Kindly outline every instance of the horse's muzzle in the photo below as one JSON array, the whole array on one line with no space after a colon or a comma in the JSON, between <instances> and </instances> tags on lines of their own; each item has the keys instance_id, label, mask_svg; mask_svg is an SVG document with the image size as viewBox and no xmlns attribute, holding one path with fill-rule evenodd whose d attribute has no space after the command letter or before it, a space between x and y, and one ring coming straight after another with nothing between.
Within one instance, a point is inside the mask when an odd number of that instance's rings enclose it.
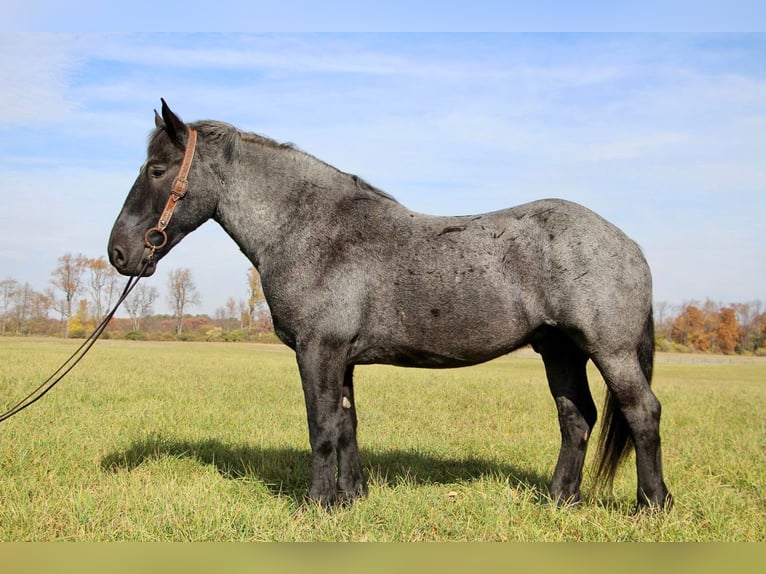
<instances>
[{"instance_id":1,"label":"horse's muzzle","mask_svg":"<svg viewBox=\"0 0 766 574\"><path fill-rule=\"evenodd\" d=\"M140 274L144 277L148 277L154 274L156 267L156 262L154 255L150 249L144 248L140 254L130 254L128 250L118 245L110 245L108 254L110 262L120 274L127 276L136 276Z\"/></svg>"}]
</instances>

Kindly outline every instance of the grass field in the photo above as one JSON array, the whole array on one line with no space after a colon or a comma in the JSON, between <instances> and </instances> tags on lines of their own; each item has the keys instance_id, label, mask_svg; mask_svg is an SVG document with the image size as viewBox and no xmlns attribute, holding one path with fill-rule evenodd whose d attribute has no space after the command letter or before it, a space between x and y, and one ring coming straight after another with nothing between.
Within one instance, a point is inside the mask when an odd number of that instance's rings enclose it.
<instances>
[{"instance_id":1,"label":"grass field","mask_svg":"<svg viewBox=\"0 0 766 574\"><path fill-rule=\"evenodd\" d=\"M352 507L328 513L301 501L308 484L310 460L303 400L293 354L284 347L241 344L157 343L101 341L67 379L33 407L0 425L0 541L95 540L228 540L358 540L631 541L676 540L757 541L766 540L766 360L702 363L659 356L654 387L663 404L663 440L666 480L677 502L670 513L634 515L635 473L632 460L621 469L612 493L594 491L590 475L584 482L585 505L561 510L548 504L544 492L558 453L558 423L540 360L524 352L468 369L433 371L374 366L357 368L356 388L362 461L369 478L370 497ZM78 344L69 340L0 338L0 406L10 405L45 379ZM592 370L593 393L601 403L604 383Z\"/></svg>"}]
</instances>

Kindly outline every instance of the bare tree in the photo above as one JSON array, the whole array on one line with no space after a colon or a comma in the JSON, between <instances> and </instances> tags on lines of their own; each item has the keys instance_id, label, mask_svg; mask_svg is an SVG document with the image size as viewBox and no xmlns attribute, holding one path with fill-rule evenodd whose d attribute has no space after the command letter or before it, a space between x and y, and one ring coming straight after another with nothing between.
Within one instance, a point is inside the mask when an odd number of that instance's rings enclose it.
<instances>
[{"instance_id":1,"label":"bare tree","mask_svg":"<svg viewBox=\"0 0 766 574\"><path fill-rule=\"evenodd\" d=\"M85 259L85 266L88 272L87 288L91 296L94 306L94 313L97 323L102 320L110 307L116 291L118 274L103 256L98 258Z\"/></svg>"},{"instance_id":2,"label":"bare tree","mask_svg":"<svg viewBox=\"0 0 766 574\"><path fill-rule=\"evenodd\" d=\"M173 314L176 320L176 333L181 335L183 327L183 318L185 309L190 305L195 305L200 303L200 297L193 280L191 270L187 268L181 268L170 271L168 285L169 291L167 299L173 310Z\"/></svg>"},{"instance_id":3,"label":"bare tree","mask_svg":"<svg viewBox=\"0 0 766 574\"><path fill-rule=\"evenodd\" d=\"M138 284L124 302L125 308L131 318L133 331L139 331L142 326L142 322L152 314L154 303L159 296L159 292L156 287L143 284Z\"/></svg>"},{"instance_id":4,"label":"bare tree","mask_svg":"<svg viewBox=\"0 0 766 574\"><path fill-rule=\"evenodd\" d=\"M213 318L217 323L219 327L224 328L226 324L226 317L227 313L225 307L217 307L214 312Z\"/></svg>"},{"instance_id":5,"label":"bare tree","mask_svg":"<svg viewBox=\"0 0 766 574\"><path fill-rule=\"evenodd\" d=\"M9 277L0 281L0 309L2 312L2 331L0 331L0 335L4 335L8 326L10 317L10 313L15 296L15 294L19 287L18 281Z\"/></svg>"},{"instance_id":6,"label":"bare tree","mask_svg":"<svg viewBox=\"0 0 766 574\"><path fill-rule=\"evenodd\" d=\"M49 313L52 307L54 296L50 290L46 290L46 292L33 292L30 308L30 319L33 323L30 331L34 332L34 328L39 330L43 329Z\"/></svg>"},{"instance_id":7,"label":"bare tree","mask_svg":"<svg viewBox=\"0 0 766 574\"><path fill-rule=\"evenodd\" d=\"M248 313L248 332L251 332L256 319L256 312L260 310L261 305L265 302L265 299L260 279L260 275L255 267L251 267L248 271L247 275L248 285L248 297L247 301Z\"/></svg>"},{"instance_id":8,"label":"bare tree","mask_svg":"<svg viewBox=\"0 0 766 574\"><path fill-rule=\"evenodd\" d=\"M750 352L755 351L760 342L759 333L759 327L757 319L761 313L762 303L759 299L749 302L736 304L732 305L741 330L739 345L740 349L745 352Z\"/></svg>"},{"instance_id":9,"label":"bare tree","mask_svg":"<svg viewBox=\"0 0 766 574\"><path fill-rule=\"evenodd\" d=\"M235 328L237 324L238 307L237 302L233 297L229 297L226 302L225 307L226 320L228 329L231 330Z\"/></svg>"},{"instance_id":10,"label":"bare tree","mask_svg":"<svg viewBox=\"0 0 766 574\"><path fill-rule=\"evenodd\" d=\"M240 331L244 329L246 324L249 324L249 312L248 303L244 300L241 299L237 301L238 308L239 326Z\"/></svg>"},{"instance_id":11,"label":"bare tree","mask_svg":"<svg viewBox=\"0 0 766 574\"><path fill-rule=\"evenodd\" d=\"M655 331L657 335L669 339L670 337L670 331L672 327L672 320L668 321L669 304L665 301L656 301L654 305Z\"/></svg>"},{"instance_id":12,"label":"bare tree","mask_svg":"<svg viewBox=\"0 0 766 574\"><path fill-rule=\"evenodd\" d=\"M63 298L57 306L57 310L61 311L62 317L66 322L65 327L65 337L69 336L70 325L72 314L72 307L78 293L80 292L83 272L87 261L82 255L74 256L67 252L66 254L58 258L58 264L51 274L51 284L63 293Z\"/></svg>"},{"instance_id":13,"label":"bare tree","mask_svg":"<svg viewBox=\"0 0 766 574\"><path fill-rule=\"evenodd\" d=\"M25 283L17 288L14 293L14 300L13 315L15 326L15 332L19 335L24 334L29 332L27 325L31 315L34 302L37 294L32 288L29 283Z\"/></svg>"}]
</instances>

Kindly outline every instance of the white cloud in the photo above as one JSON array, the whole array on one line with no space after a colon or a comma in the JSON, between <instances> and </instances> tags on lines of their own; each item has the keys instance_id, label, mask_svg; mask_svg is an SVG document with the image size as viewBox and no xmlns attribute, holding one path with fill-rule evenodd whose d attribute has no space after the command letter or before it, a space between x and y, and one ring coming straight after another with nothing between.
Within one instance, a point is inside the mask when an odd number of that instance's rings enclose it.
<instances>
[{"instance_id":1,"label":"white cloud","mask_svg":"<svg viewBox=\"0 0 766 574\"><path fill-rule=\"evenodd\" d=\"M78 66L78 58L75 54L73 38L69 36L48 34L30 34L2 33L0 39L0 125L34 125L59 121L76 110L76 103L70 97L71 76Z\"/></svg>"}]
</instances>

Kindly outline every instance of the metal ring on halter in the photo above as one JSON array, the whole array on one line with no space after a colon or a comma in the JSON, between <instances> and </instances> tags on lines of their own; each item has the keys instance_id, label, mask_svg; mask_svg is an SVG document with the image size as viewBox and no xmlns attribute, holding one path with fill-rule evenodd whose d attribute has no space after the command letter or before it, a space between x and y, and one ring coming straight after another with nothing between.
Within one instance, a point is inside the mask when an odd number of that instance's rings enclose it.
<instances>
[{"instance_id":1,"label":"metal ring on halter","mask_svg":"<svg viewBox=\"0 0 766 574\"><path fill-rule=\"evenodd\" d=\"M166 245L168 239L167 234L164 229L160 229L157 225L147 230L144 238L146 246L154 252L155 251L162 248ZM149 237L152 232L156 232L162 235L162 239L161 243L155 245L151 242Z\"/></svg>"}]
</instances>

